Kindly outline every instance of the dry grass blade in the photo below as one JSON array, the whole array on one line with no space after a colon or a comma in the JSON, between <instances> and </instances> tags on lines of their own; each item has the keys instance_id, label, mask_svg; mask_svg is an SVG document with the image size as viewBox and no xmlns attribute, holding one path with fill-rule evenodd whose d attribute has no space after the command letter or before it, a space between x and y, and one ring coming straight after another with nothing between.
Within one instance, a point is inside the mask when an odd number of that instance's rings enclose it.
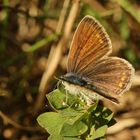
<instances>
[{"instance_id":1,"label":"dry grass blade","mask_svg":"<svg viewBox=\"0 0 140 140\"><path fill-rule=\"evenodd\" d=\"M139 14L131 4L128 0L112 0L115 1L117 3L126 11L140 24L140 15Z\"/></svg>"}]
</instances>

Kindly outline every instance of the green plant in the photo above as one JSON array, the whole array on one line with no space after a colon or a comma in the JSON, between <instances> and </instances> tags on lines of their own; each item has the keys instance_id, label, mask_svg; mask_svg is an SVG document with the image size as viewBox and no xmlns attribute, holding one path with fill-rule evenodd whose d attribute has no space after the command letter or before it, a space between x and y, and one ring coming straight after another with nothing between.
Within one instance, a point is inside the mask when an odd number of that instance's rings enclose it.
<instances>
[{"instance_id":1,"label":"green plant","mask_svg":"<svg viewBox=\"0 0 140 140\"><path fill-rule=\"evenodd\" d=\"M98 101L94 104L90 106L87 106L85 102L82 102L79 98L79 97L69 94L65 93L66 92L62 89L57 89L51 92L52 93L47 94L47 98L51 107L56 111L52 112L47 112L40 115L37 119L38 122L40 126L46 129L46 130L50 135L48 139L49 140L91 140L96 139L103 140L105 137L105 133L108 127L109 127L115 123L115 120L113 119L113 115L112 111L111 111L105 107L101 107L98 103Z\"/></svg>"}]
</instances>

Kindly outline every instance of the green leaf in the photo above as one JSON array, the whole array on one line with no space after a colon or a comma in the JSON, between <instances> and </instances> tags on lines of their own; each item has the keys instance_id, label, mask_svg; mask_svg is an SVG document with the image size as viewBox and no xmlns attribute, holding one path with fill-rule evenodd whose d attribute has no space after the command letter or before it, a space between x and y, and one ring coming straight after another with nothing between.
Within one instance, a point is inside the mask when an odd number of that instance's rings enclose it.
<instances>
[{"instance_id":1,"label":"green leaf","mask_svg":"<svg viewBox=\"0 0 140 140\"><path fill-rule=\"evenodd\" d=\"M52 134L54 135L50 135L48 139L49 140L65 140L63 139L64 137L58 134Z\"/></svg>"},{"instance_id":2,"label":"green leaf","mask_svg":"<svg viewBox=\"0 0 140 140\"><path fill-rule=\"evenodd\" d=\"M84 139L91 140L99 138L103 138L107 129L109 125L112 125L113 119L113 112L105 107L98 106L98 103L94 103L96 104L89 106L91 107L84 105L84 106L77 101L77 97L69 94L66 94L65 91L59 90L57 89L47 95L49 102L54 109L57 110L57 114L56 112L48 112L40 115L37 119L38 123L44 128L47 130L50 135L49 140L80 140L80 139L76 137L83 137ZM90 130L90 135L88 131L88 130ZM77 106L74 105L78 104L77 105Z\"/></svg>"},{"instance_id":3,"label":"green leaf","mask_svg":"<svg viewBox=\"0 0 140 140\"><path fill-rule=\"evenodd\" d=\"M53 112L46 112L48 113L44 113L40 115L37 119L38 122L40 126L41 126L46 129L48 133L53 134L60 134L58 133L62 130L61 129L67 118L62 117L60 114Z\"/></svg>"},{"instance_id":4,"label":"green leaf","mask_svg":"<svg viewBox=\"0 0 140 140\"><path fill-rule=\"evenodd\" d=\"M50 140L81 140L81 139L73 137L65 137L55 134L57 135L49 135L51 136L47 139Z\"/></svg>"},{"instance_id":5,"label":"green leaf","mask_svg":"<svg viewBox=\"0 0 140 140\"><path fill-rule=\"evenodd\" d=\"M61 91L57 89L51 92L52 93L47 94L47 98L51 106L56 110L58 110L63 109L67 107L66 100L66 94L65 94L61 92L59 92Z\"/></svg>"},{"instance_id":6,"label":"green leaf","mask_svg":"<svg viewBox=\"0 0 140 140\"><path fill-rule=\"evenodd\" d=\"M108 123L113 117L114 113L112 111L105 107L98 106L94 112L93 111L93 115L97 117L98 118L100 118L107 121Z\"/></svg>"},{"instance_id":7,"label":"green leaf","mask_svg":"<svg viewBox=\"0 0 140 140\"><path fill-rule=\"evenodd\" d=\"M87 112L91 113L92 112L96 110L98 104L98 100L96 103L90 106L87 110Z\"/></svg>"},{"instance_id":8,"label":"green leaf","mask_svg":"<svg viewBox=\"0 0 140 140\"><path fill-rule=\"evenodd\" d=\"M42 38L44 39L39 40L29 47L24 50L27 52L33 52L39 49L45 45L49 43L54 40L56 40L58 35L53 34L49 36L46 38Z\"/></svg>"},{"instance_id":9,"label":"green leaf","mask_svg":"<svg viewBox=\"0 0 140 140\"><path fill-rule=\"evenodd\" d=\"M91 116L90 121L93 125L92 128L94 126L95 131L103 126L107 125L108 127L113 125L114 123L115 125L115 121L113 119L113 115L112 111L108 109L105 107L98 106L95 111L94 110Z\"/></svg>"},{"instance_id":10,"label":"green leaf","mask_svg":"<svg viewBox=\"0 0 140 140\"><path fill-rule=\"evenodd\" d=\"M103 137L98 140L107 140Z\"/></svg>"},{"instance_id":11,"label":"green leaf","mask_svg":"<svg viewBox=\"0 0 140 140\"><path fill-rule=\"evenodd\" d=\"M65 109L60 112L63 117L69 117L69 118L67 122L71 125L72 125L78 121L81 121L85 114L85 112L77 110L75 110L71 108L67 108Z\"/></svg>"},{"instance_id":12,"label":"green leaf","mask_svg":"<svg viewBox=\"0 0 140 140\"><path fill-rule=\"evenodd\" d=\"M108 127L109 126L105 125L101 127L96 130L93 136L94 139L96 139L104 136L106 131Z\"/></svg>"},{"instance_id":13,"label":"green leaf","mask_svg":"<svg viewBox=\"0 0 140 140\"><path fill-rule=\"evenodd\" d=\"M90 138L91 139L95 139L99 138L104 137L106 131L108 127L109 126L105 125L100 127L96 130L95 131L94 125L91 129L91 131L92 131L90 135L91 135Z\"/></svg>"},{"instance_id":14,"label":"green leaf","mask_svg":"<svg viewBox=\"0 0 140 140\"><path fill-rule=\"evenodd\" d=\"M82 140L80 138L68 137L63 137L63 140Z\"/></svg>"},{"instance_id":15,"label":"green leaf","mask_svg":"<svg viewBox=\"0 0 140 140\"><path fill-rule=\"evenodd\" d=\"M108 123L113 117L114 113L110 110L109 109L104 107L102 115L103 118L108 120Z\"/></svg>"},{"instance_id":16,"label":"green leaf","mask_svg":"<svg viewBox=\"0 0 140 140\"><path fill-rule=\"evenodd\" d=\"M65 117L65 116L70 117L74 117L80 114L80 115L84 113L83 111L75 110L72 108L67 108L59 112Z\"/></svg>"},{"instance_id":17,"label":"green leaf","mask_svg":"<svg viewBox=\"0 0 140 140\"><path fill-rule=\"evenodd\" d=\"M59 110L61 110L69 107L70 109L70 107L75 109L77 108L81 109L82 107L79 106L80 102L79 104L80 101L79 101L77 96L69 94L70 93L64 93L66 92L61 90L61 92L59 89L57 89L53 91L47 95L47 98L49 102L52 107L53 108L58 111Z\"/></svg>"},{"instance_id":18,"label":"green leaf","mask_svg":"<svg viewBox=\"0 0 140 140\"><path fill-rule=\"evenodd\" d=\"M84 134L87 130L88 128L86 124L81 121L79 122L74 123L76 124L71 125L67 123L66 122L63 126L60 134L63 136L78 136Z\"/></svg>"},{"instance_id":19,"label":"green leaf","mask_svg":"<svg viewBox=\"0 0 140 140\"><path fill-rule=\"evenodd\" d=\"M112 118L109 122L108 125L108 127L110 127L115 124L117 123L115 119Z\"/></svg>"}]
</instances>

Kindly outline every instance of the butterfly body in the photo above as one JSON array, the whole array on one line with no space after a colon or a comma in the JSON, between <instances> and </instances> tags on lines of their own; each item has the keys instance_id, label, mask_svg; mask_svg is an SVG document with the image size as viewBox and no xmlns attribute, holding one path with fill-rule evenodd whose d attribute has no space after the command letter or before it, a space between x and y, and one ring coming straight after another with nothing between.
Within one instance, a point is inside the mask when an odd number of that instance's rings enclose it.
<instances>
[{"instance_id":1,"label":"butterfly body","mask_svg":"<svg viewBox=\"0 0 140 140\"><path fill-rule=\"evenodd\" d=\"M66 75L62 76L61 75L61 79L67 81L67 82L75 84L81 86L85 86L87 83L84 79L83 77L76 75L78 74L72 73L67 73Z\"/></svg>"},{"instance_id":2,"label":"butterfly body","mask_svg":"<svg viewBox=\"0 0 140 140\"><path fill-rule=\"evenodd\" d=\"M61 80L63 85L65 86L65 90L72 94L76 95L80 95L83 96L83 97L88 103L89 104L93 103L94 101L95 100L100 97L101 98L101 96L106 97L106 98L110 99L116 103L119 103L118 99L114 97L112 97L108 94L107 96L105 93L107 91L99 90L101 89L89 83L88 84L88 79L86 82L86 78L82 77L79 76L73 73L68 73L65 75L60 77ZM100 96L98 95L102 95Z\"/></svg>"},{"instance_id":3,"label":"butterfly body","mask_svg":"<svg viewBox=\"0 0 140 140\"><path fill-rule=\"evenodd\" d=\"M63 76L59 77L66 90L75 95L80 95L84 96L87 101L92 103L97 95L97 94L101 96L106 98L115 103L119 103L119 95L120 95L125 92L130 88L132 82L132 78L134 74L134 69L130 63L125 60L121 58L115 57L109 57L109 55L112 51L112 48L111 41L108 35L105 30L99 22L94 18L90 16L85 16L79 24L77 28L72 41L70 50L68 58L67 74Z\"/></svg>"},{"instance_id":4,"label":"butterfly body","mask_svg":"<svg viewBox=\"0 0 140 140\"><path fill-rule=\"evenodd\" d=\"M64 85L66 92L67 90L70 94L78 96L83 100L89 105L95 102L99 96L99 95L95 93L97 92L94 92L94 91L87 88L86 89L86 85L84 82L84 86L82 83L81 85L81 81L76 82L68 82L69 80L68 81L64 80L62 80L62 84ZM77 81L77 79L75 80Z\"/></svg>"}]
</instances>

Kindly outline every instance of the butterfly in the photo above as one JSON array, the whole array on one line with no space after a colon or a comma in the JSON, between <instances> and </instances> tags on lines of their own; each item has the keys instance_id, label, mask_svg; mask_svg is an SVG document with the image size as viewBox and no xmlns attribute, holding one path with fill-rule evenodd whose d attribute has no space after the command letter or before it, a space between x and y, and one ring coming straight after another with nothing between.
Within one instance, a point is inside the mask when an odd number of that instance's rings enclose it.
<instances>
[{"instance_id":1,"label":"butterfly","mask_svg":"<svg viewBox=\"0 0 140 140\"><path fill-rule=\"evenodd\" d=\"M119 96L128 90L129 90L130 86L131 86L132 80L134 73L134 69L132 65L128 62L125 60L121 58L109 56L109 55L112 51L112 48L111 41L108 35L103 27L96 19L91 16L86 15L83 19L82 19L77 28L73 37L68 57L67 74L64 75L60 77L60 79L65 88L65 90L69 92L70 94L79 95L83 97L85 97L84 98L88 104L92 104L98 95L106 98L113 102L118 104L119 102Z\"/></svg>"}]
</instances>

